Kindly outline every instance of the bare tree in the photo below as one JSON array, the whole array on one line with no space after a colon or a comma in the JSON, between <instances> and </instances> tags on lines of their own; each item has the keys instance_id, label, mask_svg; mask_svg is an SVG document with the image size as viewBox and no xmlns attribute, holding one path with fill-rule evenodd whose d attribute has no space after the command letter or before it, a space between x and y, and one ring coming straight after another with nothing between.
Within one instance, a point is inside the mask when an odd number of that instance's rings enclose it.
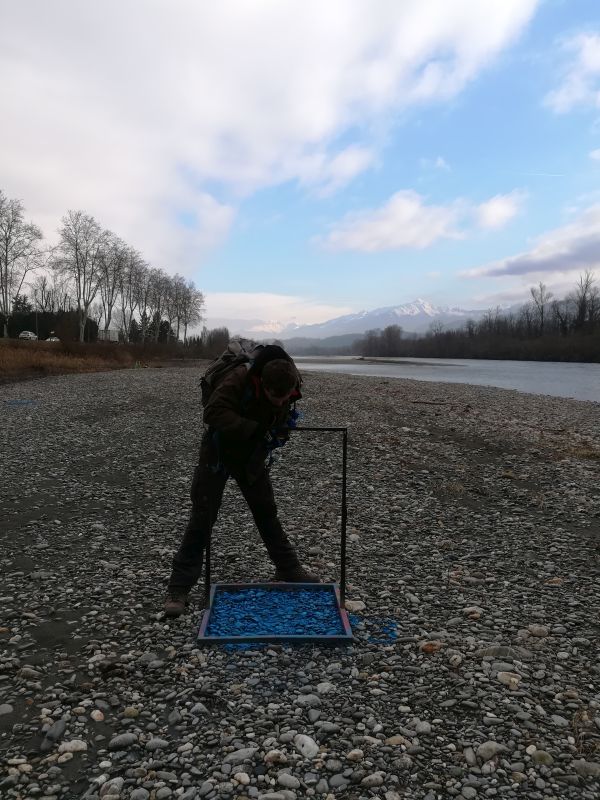
<instances>
[{"instance_id":1,"label":"bare tree","mask_svg":"<svg viewBox=\"0 0 600 800\"><path fill-rule=\"evenodd\" d=\"M142 342L146 340L150 305L150 299L152 288L152 271L146 264L140 272L137 281L135 290L140 318L141 328L141 338Z\"/></svg>"},{"instance_id":2,"label":"bare tree","mask_svg":"<svg viewBox=\"0 0 600 800\"><path fill-rule=\"evenodd\" d=\"M402 345L401 341L403 332L401 326L397 325L391 325L385 327L381 335L382 355L391 357L400 355Z\"/></svg>"},{"instance_id":3,"label":"bare tree","mask_svg":"<svg viewBox=\"0 0 600 800\"><path fill-rule=\"evenodd\" d=\"M72 309L73 305L73 300L69 283L65 276L61 276L54 272L49 276L45 273L36 275L35 279L30 285L35 308L39 311L45 311L53 313L64 312Z\"/></svg>"},{"instance_id":4,"label":"bare tree","mask_svg":"<svg viewBox=\"0 0 600 800\"><path fill-rule=\"evenodd\" d=\"M174 317L176 321L176 339L179 340L184 308L186 300L186 294L188 290L185 280L182 276L176 274L172 280L172 298Z\"/></svg>"},{"instance_id":5,"label":"bare tree","mask_svg":"<svg viewBox=\"0 0 600 800\"><path fill-rule=\"evenodd\" d=\"M496 333L498 329L499 321L502 316L502 311L498 305L496 308L487 310L479 322L479 329L482 334L487 335L492 335Z\"/></svg>"},{"instance_id":6,"label":"bare tree","mask_svg":"<svg viewBox=\"0 0 600 800\"><path fill-rule=\"evenodd\" d=\"M51 312L55 311L55 306L56 300L53 292L53 288L49 276L45 273L37 274L29 286L31 290L31 295L35 309L40 312Z\"/></svg>"},{"instance_id":7,"label":"bare tree","mask_svg":"<svg viewBox=\"0 0 600 800\"><path fill-rule=\"evenodd\" d=\"M556 325L562 336L567 336L572 322L572 311L573 305L572 301L568 299L562 300L554 300L551 306L552 314Z\"/></svg>"},{"instance_id":8,"label":"bare tree","mask_svg":"<svg viewBox=\"0 0 600 800\"><path fill-rule=\"evenodd\" d=\"M380 329L372 329L366 331L363 339L360 343L360 354L367 357L372 356L377 356L379 351Z\"/></svg>"},{"instance_id":9,"label":"bare tree","mask_svg":"<svg viewBox=\"0 0 600 800\"><path fill-rule=\"evenodd\" d=\"M579 331L584 330L588 321L589 309L592 296L595 294L594 289L595 277L591 271L587 270L579 277L575 290L571 296L575 306L575 313L573 323L574 328Z\"/></svg>"},{"instance_id":10,"label":"bare tree","mask_svg":"<svg viewBox=\"0 0 600 800\"><path fill-rule=\"evenodd\" d=\"M173 277L167 275L165 285L165 293L164 312L169 325L167 341L169 341L173 325L173 323L177 317L178 299L177 297L178 293L177 279L181 277L177 275Z\"/></svg>"},{"instance_id":11,"label":"bare tree","mask_svg":"<svg viewBox=\"0 0 600 800\"><path fill-rule=\"evenodd\" d=\"M534 310L533 303L529 302L521 307L519 317L520 317L519 321L524 331L527 338L531 338L534 325Z\"/></svg>"},{"instance_id":12,"label":"bare tree","mask_svg":"<svg viewBox=\"0 0 600 800\"><path fill-rule=\"evenodd\" d=\"M129 341L133 317L141 301L144 276L148 273L148 269L141 256L134 248L126 248L124 264L119 276L119 287L121 326L121 331L125 340Z\"/></svg>"},{"instance_id":13,"label":"bare tree","mask_svg":"<svg viewBox=\"0 0 600 800\"><path fill-rule=\"evenodd\" d=\"M588 323L591 334L593 333L600 324L600 289L595 285L590 289L588 308Z\"/></svg>"},{"instance_id":14,"label":"bare tree","mask_svg":"<svg viewBox=\"0 0 600 800\"><path fill-rule=\"evenodd\" d=\"M541 280L537 287L531 287L530 291L537 314L539 325L539 331L540 335L544 335L544 330L546 314L549 303L553 295Z\"/></svg>"},{"instance_id":15,"label":"bare tree","mask_svg":"<svg viewBox=\"0 0 600 800\"><path fill-rule=\"evenodd\" d=\"M27 274L41 265L41 252L39 244L43 237L40 229L36 225L24 222L24 207L20 200L7 198L0 190L0 312L4 319L4 336L8 337L8 321L11 315L14 299L19 295Z\"/></svg>"},{"instance_id":16,"label":"bare tree","mask_svg":"<svg viewBox=\"0 0 600 800\"><path fill-rule=\"evenodd\" d=\"M60 241L56 249L53 264L59 274L68 276L74 287L79 323L79 338L83 343L86 322L90 306L99 290L101 261L106 240L106 234L93 217L81 211L69 211L61 220L63 226L59 229Z\"/></svg>"},{"instance_id":17,"label":"bare tree","mask_svg":"<svg viewBox=\"0 0 600 800\"><path fill-rule=\"evenodd\" d=\"M148 302L149 311L151 318L154 322L154 340L158 341L160 330L160 326L162 319L162 315L166 305L168 292L169 276L161 269L155 268L150 270L150 282Z\"/></svg>"},{"instance_id":18,"label":"bare tree","mask_svg":"<svg viewBox=\"0 0 600 800\"><path fill-rule=\"evenodd\" d=\"M106 240L101 252L99 264L99 289L104 320L104 331L109 330L113 311L119 291L121 282L121 275L124 269L127 252L127 248L124 242L107 230L104 235Z\"/></svg>"},{"instance_id":19,"label":"bare tree","mask_svg":"<svg viewBox=\"0 0 600 800\"><path fill-rule=\"evenodd\" d=\"M180 309L181 317L181 321L184 327L184 342L187 342L187 333L188 327L198 325L201 321L203 317L204 307L204 296L202 292L196 289L194 283L190 281L182 295Z\"/></svg>"},{"instance_id":20,"label":"bare tree","mask_svg":"<svg viewBox=\"0 0 600 800\"><path fill-rule=\"evenodd\" d=\"M73 308L74 302L72 295L72 290L67 277L54 273L52 284L52 291L55 304L56 310L65 312Z\"/></svg>"},{"instance_id":21,"label":"bare tree","mask_svg":"<svg viewBox=\"0 0 600 800\"><path fill-rule=\"evenodd\" d=\"M91 304L88 314L88 318L92 320L100 328L101 321L105 313L103 304L97 301Z\"/></svg>"}]
</instances>

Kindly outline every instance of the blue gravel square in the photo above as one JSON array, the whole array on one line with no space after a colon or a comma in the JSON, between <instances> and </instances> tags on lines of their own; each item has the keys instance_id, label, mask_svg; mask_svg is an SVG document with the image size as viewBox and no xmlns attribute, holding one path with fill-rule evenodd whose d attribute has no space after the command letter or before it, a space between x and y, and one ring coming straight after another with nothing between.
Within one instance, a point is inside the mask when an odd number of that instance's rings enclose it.
<instances>
[{"instance_id":1,"label":"blue gravel square","mask_svg":"<svg viewBox=\"0 0 600 800\"><path fill-rule=\"evenodd\" d=\"M349 632L344 628L336 595L331 585L316 586L312 588L292 588L291 584L279 585L275 584L271 587L242 585L238 588L234 586L221 587L217 584L214 588L208 622L200 638L217 638L229 640L244 637L316 637L347 637Z\"/></svg>"}]
</instances>

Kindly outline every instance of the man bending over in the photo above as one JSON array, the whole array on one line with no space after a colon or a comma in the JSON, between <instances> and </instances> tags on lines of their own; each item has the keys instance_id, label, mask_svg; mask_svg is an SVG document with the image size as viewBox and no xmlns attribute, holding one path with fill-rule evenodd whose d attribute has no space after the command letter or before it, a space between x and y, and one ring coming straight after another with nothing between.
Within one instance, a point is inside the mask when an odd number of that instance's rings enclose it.
<instances>
[{"instance_id":1,"label":"man bending over","mask_svg":"<svg viewBox=\"0 0 600 800\"><path fill-rule=\"evenodd\" d=\"M279 520L268 468L269 457L272 449L285 443L289 435L291 405L301 397L299 375L293 361L281 347L270 345L262 349L250 368L246 365L236 367L226 374L214 389L204 409L205 430L201 443L198 465L195 469L191 489L192 511L179 548L173 559L165 610L166 617L178 617L185 611L189 593L200 577L206 545L219 511L226 482L229 476L235 479L250 509L269 556L276 567L275 580L290 582L318 582L320 578L304 569L293 546L285 534Z\"/></svg>"}]
</instances>

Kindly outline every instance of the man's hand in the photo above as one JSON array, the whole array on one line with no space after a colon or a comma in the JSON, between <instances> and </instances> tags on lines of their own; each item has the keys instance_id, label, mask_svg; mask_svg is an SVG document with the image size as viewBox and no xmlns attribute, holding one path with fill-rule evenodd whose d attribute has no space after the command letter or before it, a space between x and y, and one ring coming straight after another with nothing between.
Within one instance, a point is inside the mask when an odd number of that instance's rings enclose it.
<instances>
[{"instance_id":1,"label":"man's hand","mask_svg":"<svg viewBox=\"0 0 600 800\"><path fill-rule=\"evenodd\" d=\"M264 439L269 449L272 449L284 446L289 438L289 432L287 428L281 429L275 429L273 428L266 432Z\"/></svg>"}]
</instances>

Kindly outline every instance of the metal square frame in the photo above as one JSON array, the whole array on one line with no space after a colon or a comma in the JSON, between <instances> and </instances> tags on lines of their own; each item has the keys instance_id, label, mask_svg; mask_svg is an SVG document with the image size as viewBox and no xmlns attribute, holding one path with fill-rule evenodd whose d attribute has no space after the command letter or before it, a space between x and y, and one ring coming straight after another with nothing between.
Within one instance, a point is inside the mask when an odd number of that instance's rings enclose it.
<instances>
[{"instance_id":1,"label":"metal square frame","mask_svg":"<svg viewBox=\"0 0 600 800\"><path fill-rule=\"evenodd\" d=\"M341 527L340 560L339 603L341 609L345 608L346 581L346 557L347 535L347 453L348 431L347 426L329 427L298 426L290 429L290 433L303 432L327 432L342 433L342 471L341 494ZM212 565L211 550L212 530L210 530L205 552L204 602L204 607L208 608L211 603L211 577Z\"/></svg>"},{"instance_id":2,"label":"metal square frame","mask_svg":"<svg viewBox=\"0 0 600 800\"><path fill-rule=\"evenodd\" d=\"M212 530L209 534L205 558L204 603L205 610L198 631L198 643L239 643L280 642L345 644L353 641L353 636L345 606L346 582L347 503L347 451L348 431L347 427L311 427L300 426L290 429L290 433L306 431L311 432L342 433L341 525L340 564L340 583L287 583L281 582L259 583L211 583L211 548ZM233 636L229 637L217 636L206 635L216 593L223 589L265 588L273 590L290 591L301 589L322 589L327 587L334 595L343 633L335 636L311 635Z\"/></svg>"}]
</instances>

